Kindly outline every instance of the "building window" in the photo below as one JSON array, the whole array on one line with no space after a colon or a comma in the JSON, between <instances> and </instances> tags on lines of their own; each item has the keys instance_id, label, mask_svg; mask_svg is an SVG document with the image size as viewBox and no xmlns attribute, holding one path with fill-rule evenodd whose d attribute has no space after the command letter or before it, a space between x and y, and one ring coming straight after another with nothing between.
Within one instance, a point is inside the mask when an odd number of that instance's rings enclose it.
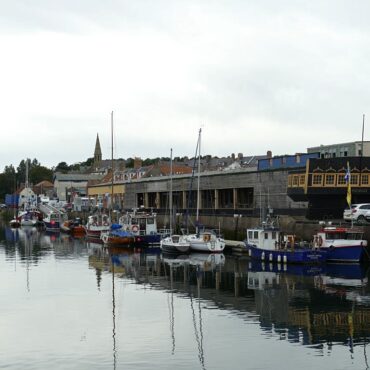
<instances>
[{"instance_id":1,"label":"building window","mask_svg":"<svg viewBox=\"0 0 370 370\"><path fill-rule=\"evenodd\" d=\"M298 185L299 187L299 177L300 176L297 175L293 176L293 186L297 187Z\"/></svg>"},{"instance_id":2,"label":"building window","mask_svg":"<svg viewBox=\"0 0 370 370\"><path fill-rule=\"evenodd\" d=\"M351 185L358 185L359 179L359 175L357 174L351 174L351 181L350 179Z\"/></svg>"},{"instance_id":3,"label":"building window","mask_svg":"<svg viewBox=\"0 0 370 370\"><path fill-rule=\"evenodd\" d=\"M335 184L335 174L326 174L325 179L325 185L328 186L334 186Z\"/></svg>"},{"instance_id":4,"label":"building window","mask_svg":"<svg viewBox=\"0 0 370 370\"><path fill-rule=\"evenodd\" d=\"M362 174L361 177L361 185L369 185L369 174Z\"/></svg>"},{"instance_id":5,"label":"building window","mask_svg":"<svg viewBox=\"0 0 370 370\"><path fill-rule=\"evenodd\" d=\"M348 152L346 151L344 151L343 154L344 157L347 157Z\"/></svg>"},{"instance_id":6,"label":"building window","mask_svg":"<svg viewBox=\"0 0 370 370\"><path fill-rule=\"evenodd\" d=\"M300 185L303 186L304 186L305 182L305 175L300 175L300 179L299 182L300 180Z\"/></svg>"},{"instance_id":7,"label":"building window","mask_svg":"<svg viewBox=\"0 0 370 370\"><path fill-rule=\"evenodd\" d=\"M343 173L337 175L337 185L346 185L345 174L341 174Z\"/></svg>"},{"instance_id":8,"label":"building window","mask_svg":"<svg viewBox=\"0 0 370 370\"><path fill-rule=\"evenodd\" d=\"M292 180L293 176L291 175L289 175L288 178L288 186L291 187L292 187Z\"/></svg>"},{"instance_id":9,"label":"building window","mask_svg":"<svg viewBox=\"0 0 370 370\"><path fill-rule=\"evenodd\" d=\"M313 174L312 183L313 186L321 186L322 184L323 179L323 175L321 174Z\"/></svg>"}]
</instances>

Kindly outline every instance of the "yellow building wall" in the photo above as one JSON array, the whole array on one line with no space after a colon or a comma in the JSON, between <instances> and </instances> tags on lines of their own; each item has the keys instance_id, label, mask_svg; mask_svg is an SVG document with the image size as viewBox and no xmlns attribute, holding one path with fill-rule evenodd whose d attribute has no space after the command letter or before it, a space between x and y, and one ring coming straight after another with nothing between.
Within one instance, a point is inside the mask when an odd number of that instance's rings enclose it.
<instances>
[{"instance_id":1,"label":"yellow building wall","mask_svg":"<svg viewBox=\"0 0 370 370\"><path fill-rule=\"evenodd\" d=\"M110 185L102 185L100 186L88 187L88 196L94 197L95 196L101 195L110 194L112 193L112 186ZM121 185L114 185L113 187L113 194L123 194L125 193L125 189L124 185L120 184Z\"/></svg>"}]
</instances>

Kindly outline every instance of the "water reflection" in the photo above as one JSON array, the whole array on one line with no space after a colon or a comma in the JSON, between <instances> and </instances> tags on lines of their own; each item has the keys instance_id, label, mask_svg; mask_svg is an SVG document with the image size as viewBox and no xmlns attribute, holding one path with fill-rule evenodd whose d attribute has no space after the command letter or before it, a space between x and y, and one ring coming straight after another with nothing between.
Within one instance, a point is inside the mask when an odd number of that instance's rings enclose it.
<instances>
[{"instance_id":1,"label":"water reflection","mask_svg":"<svg viewBox=\"0 0 370 370\"><path fill-rule=\"evenodd\" d=\"M0 229L0 251L5 257L5 266L17 270L21 264L24 272L21 281L28 297L36 289L34 269L43 265L46 272L47 263L63 263L63 269L58 270L61 276L68 270L76 275L88 272L87 278L96 295L85 295L95 306L107 292L109 300L100 314L106 317L109 313L109 322L105 325L109 333L103 345L109 342L109 356L113 369L119 368L128 352L123 350L135 340L121 326L132 318L120 315L123 303L134 305L138 302L156 304L149 297L149 292L155 294L157 300L163 300L164 304L156 311L148 306L145 314L153 321L160 320L153 312L165 314L160 323L156 322L155 327L166 339L159 336L156 340L166 343L165 361L177 361L194 358L191 368L211 369L218 368L214 360L227 346L231 352L245 345L253 346L253 341L262 340L267 351L276 338L289 349L304 347L323 357L334 353L334 348L354 357L361 350L361 362L367 366L367 348L370 330L369 266L358 265L298 266L252 263L247 258L221 254L194 254L179 256L163 255L159 249L106 248L100 244L59 234L49 235L33 229ZM135 296L128 302L121 299L122 289L128 284L134 287ZM228 320L234 320L238 323L224 343L224 331L227 326ZM141 318L136 317L134 332L145 333ZM59 288L63 286L57 278L57 273L53 281ZM80 294L85 287L76 287L76 294ZM141 292L147 292L147 297L136 298ZM236 366L230 363L230 368L241 368L241 363ZM57 287L53 286L55 299L58 294ZM308 351L301 351L299 356L306 356ZM222 323L219 328L214 322ZM258 332L251 331L252 325ZM141 341L146 339L138 334ZM38 284L42 281L39 275ZM47 299L45 292L43 298Z\"/></svg>"},{"instance_id":2,"label":"water reflection","mask_svg":"<svg viewBox=\"0 0 370 370\"><path fill-rule=\"evenodd\" d=\"M251 264L248 274L248 287L255 290L255 296L256 310L260 317L261 327L267 332L277 334L280 338L305 345L314 345L321 349L323 342L327 344L330 352L334 344L341 344L349 347L350 352L353 353L353 346L360 344L367 345L370 327L370 314L367 269L361 265L328 265L320 268L300 267L295 267L284 273L276 265L266 265L261 264Z\"/></svg>"},{"instance_id":3,"label":"water reflection","mask_svg":"<svg viewBox=\"0 0 370 370\"><path fill-rule=\"evenodd\" d=\"M118 269L119 275L134 279L141 284L149 284L156 289L162 289L169 293L169 307L171 335L174 335L174 326L173 293L190 298L196 340L199 346L200 360L204 366L204 354L202 348L203 337L201 333L201 311L202 301L207 308L218 307L237 314L244 312L250 317L257 313L261 328L267 334L296 343L313 346L327 343L330 349L335 344L349 345L351 352L354 345L367 343L370 330L370 297L368 283L368 269L364 265L292 266L281 266L269 264L251 264L248 260L241 258L226 257L222 254L194 254L176 257L156 254L144 254L136 253L131 250L112 250L97 259L96 253L89 257L90 265L98 271L112 271L112 265ZM198 309L198 319L195 320L195 305ZM175 341L173 337L173 352L175 348Z\"/></svg>"}]
</instances>

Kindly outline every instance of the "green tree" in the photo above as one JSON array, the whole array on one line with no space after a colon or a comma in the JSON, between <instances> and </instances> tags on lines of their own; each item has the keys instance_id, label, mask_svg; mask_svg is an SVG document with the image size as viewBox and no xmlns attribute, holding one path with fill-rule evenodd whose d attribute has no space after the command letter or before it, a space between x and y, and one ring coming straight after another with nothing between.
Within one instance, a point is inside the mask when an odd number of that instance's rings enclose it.
<instances>
[{"instance_id":1,"label":"green tree","mask_svg":"<svg viewBox=\"0 0 370 370\"><path fill-rule=\"evenodd\" d=\"M81 163L82 166L92 166L94 162L94 157L90 157L92 158L89 158L84 162Z\"/></svg>"},{"instance_id":2,"label":"green tree","mask_svg":"<svg viewBox=\"0 0 370 370\"><path fill-rule=\"evenodd\" d=\"M58 172L67 173L70 169L69 165L65 162L60 162L57 166L56 165L55 172Z\"/></svg>"},{"instance_id":3,"label":"green tree","mask_svg":"<svg viewBox=\"0 0 370 370\"><path fill-rule=\"evenodd\" d=\"M5 199L5 195L8 194L14 193L16 186L16 173L15 168L11 165L5 167L4 172L0 174L0 198L3 203Z\"/></svg>"},{"instance_id":4,"label":"green tree","mask_svg":"<svg viewBox=\"0 0 370 370\"><path fill-rule=\"evenodd\" d=\"M29 175L30 183L34 184L38 184L39 182L47 180L48 181L52 182L53 178L53 171L50 169L39 164L39 165L32 167L30 172Z\"/></svg>"},{"instance_id":5,"label":"green tree","mask_svg":"<svg viewBox=\"0 0 370 370\"><path fill-rule=\"evenodd\" d=\"M134 159L132 158L127 158L126 163L126 168L133 168L134 166Z\"/></svg>"}]
</instances>

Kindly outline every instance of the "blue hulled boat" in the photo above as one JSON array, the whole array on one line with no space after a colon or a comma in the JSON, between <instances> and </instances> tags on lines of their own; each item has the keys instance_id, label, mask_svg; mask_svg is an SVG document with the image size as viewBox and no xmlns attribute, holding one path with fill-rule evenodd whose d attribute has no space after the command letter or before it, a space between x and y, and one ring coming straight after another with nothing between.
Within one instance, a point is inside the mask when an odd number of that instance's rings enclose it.
<instances>
[{"instance_id":1,"label":"blue hulled boat","mask_svg":"<svg viewBox=\"0 0 370 370\"><path fill-rule=\"evenodd\" d=\"M325 226L314 236L313 244L315 247L327 252L327 261L332 262L360 262L363 257L367 243L363 236L364 232L358 228L349 228L338 226Z\"/></svg>"},{"instance_id":2,"label":"blue hulled boat","mask_svg":"<svg viewBox=\"0 0 370 370\"><path fill-rule=\"evenodd\" d=\"M246 245L250 258L268 262L306 264L321 263L326 261L326 251L317 248L313 248L306 244L296 243L293 235L283 236L278 226L275 226L272 220L269 220L260 227L252 229L247 229L247 234Z\"/></svg>"}]
</instances>

